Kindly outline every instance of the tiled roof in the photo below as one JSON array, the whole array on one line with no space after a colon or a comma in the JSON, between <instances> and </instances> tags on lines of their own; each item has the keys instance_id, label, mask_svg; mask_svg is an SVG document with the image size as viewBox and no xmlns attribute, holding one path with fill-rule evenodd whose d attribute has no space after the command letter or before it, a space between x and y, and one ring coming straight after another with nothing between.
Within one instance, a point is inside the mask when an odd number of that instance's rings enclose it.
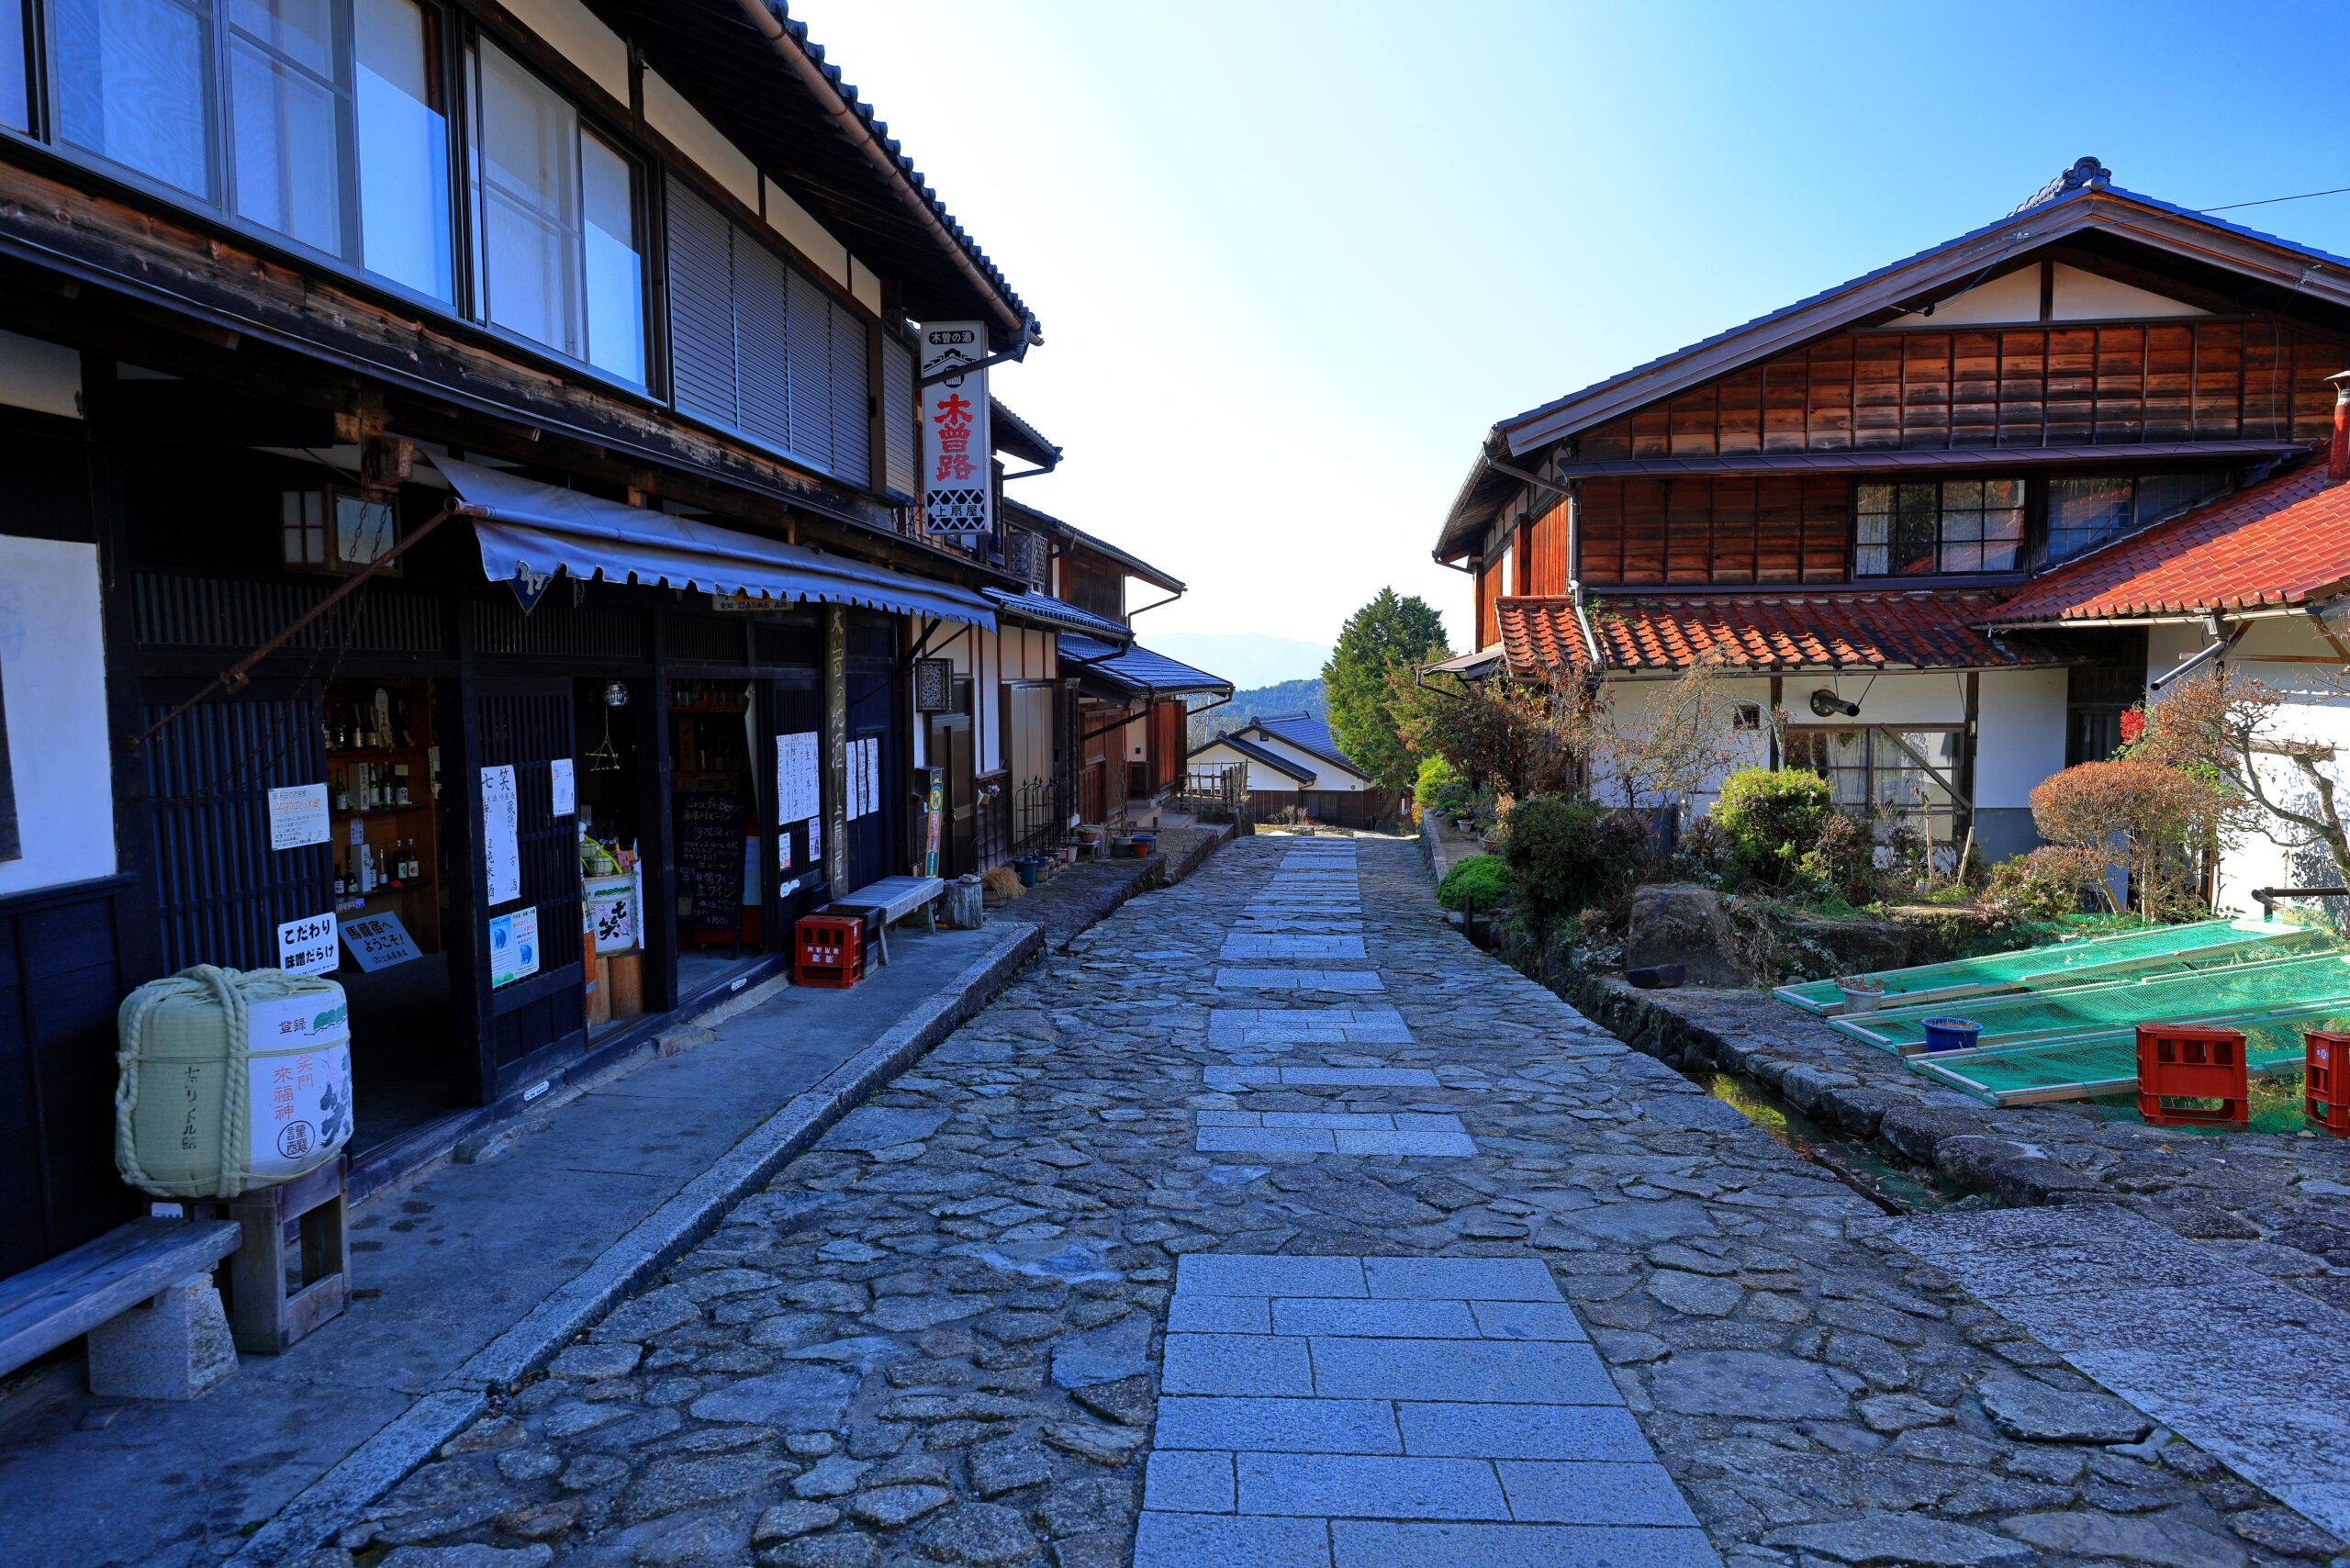
<instances>
[{"instance_id":1,"label":"tiled roof","mask_svg":"<svg viewBox=\"0 0 2350 1568\"><path fill-rule=\"evenodd\" d=\"M1033 589L1016 591L984 586L979 591L1007 616L1065 632L1074 632L1122 644L1131 641L1132 632L1123 624Z\"/></svg>"},{"instance_id":2,"label":"tiled roof","mask_svg":"<svg viewBox=\"0 0 2350 1568\"><path fill-rule=\"evenodd\" d=\"M1369 776L1337 747L1326 722L1303 711L1293 713L1251 717L1250 725L1276 739L1363 778Z\"/></svg>"},{"instance_id":3,"label":"tiled roof","mask_svg":"<svg viewBox=\"0 0 2350 1568\"><path fill-rule=\"evenodd\" d=\"M1121 696L1168 697L1197 692L1223 692L1228 697L1233 689L1229 681L1147 649L1136 644L1124 649L1093 638L1074 633L1062 633L1058 644L1061 660L1084 680Z\"/></svg>"},{"instance_id":4,"label":"tiled roof","mask_svg":"<svg viewBox=\"0 0 2350 1568\"><path fill-rule=\"evenodd\" d=\"M1249 759L1308 785L1317 777L1314 771L1292 759L1237 734L1227 734L1212 738L1188 754L1193 757L1220 745Z\"/></svg>"},{"instance_id":5,"label":"tiled roof","mask_svg":"<svg viewBox=\"0 0 2350 1568\"><path fill-rule=\"evenodd\" d=\"M2041 650L1996 641L1977 628L1997 607L1993 596L1981 592L1786 591L1765 594L1706 594L1594 598L1584 608L1606 670L1673 671L1710 656L1731 667L1754 670L1925 668L1964 669L2057 662ZM1572 600L1564 598L1502 598L1496 606L1504 649L1512 668L1583 667L1591 663Z\"/></svg>"},{"instance_id":6,"label":"tiled roof","mask_svg":"<svg viewBox=\"0 0 2350 1568\"><path fill-rule=\"evenodd\" d=\"M2031 582L1983 620L2000 625L2189 613L2301 604L2350 583L2350 485L2326 486L2324 464L2320 461L2107 544Z\"/></svg>"}]
</instances>

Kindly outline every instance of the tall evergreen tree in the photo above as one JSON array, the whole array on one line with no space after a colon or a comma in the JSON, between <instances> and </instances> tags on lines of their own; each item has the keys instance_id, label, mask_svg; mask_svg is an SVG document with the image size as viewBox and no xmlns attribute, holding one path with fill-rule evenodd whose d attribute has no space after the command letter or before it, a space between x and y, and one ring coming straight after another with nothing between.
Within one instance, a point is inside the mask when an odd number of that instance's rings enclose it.
<instances>
[{"instance_id":1,"label":"tall evergreen tree","mask_svg":"<svg viewBox=\"0 0 2350 1568\"><path fill-rule=\"evenodd\" d=\"M1443 625L1437 610L1417 596L1401 597L1391 588L1384 588L1347 621L1322 673L1331 730L1338 746L1384 789L1400 790L1410 786L1418 762L1399 734L1391 676L1444 656Z\"/></svg>"}]
</instances>

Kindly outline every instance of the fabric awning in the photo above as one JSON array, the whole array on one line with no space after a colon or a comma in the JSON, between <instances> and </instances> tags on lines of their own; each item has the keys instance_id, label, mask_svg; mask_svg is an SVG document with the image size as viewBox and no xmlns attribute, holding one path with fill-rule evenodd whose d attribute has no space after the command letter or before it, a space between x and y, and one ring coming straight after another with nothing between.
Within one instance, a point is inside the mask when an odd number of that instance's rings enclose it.
<instances>
[{"instance_id":1,"label":"fabric awning","mask_svg":"<svg viewBox=\"0 0 2350 1568\"><path fill-rule=\"evenodd\" d=\"M1124 650L1096 639L1074 633L1062 633L1058 645L1062 663L1077 670L1082 684L1094 686L1115 697L1169 697L1200 692L1220 692L1228 698L1234 690L1231 682L1136 644Z\"/></svg>"},{"instance_id":2,"label":"fabric awning","mask_svg":"<svg viewBox=\"0 0 2350 1568\"><path fill-rule=\"evenodd\" d=\"M486 574L492 581L551 577L560 570L578 578L753 595L775 599L848 604L965 623L993 631L997 622L989 602L978 593L802 546L616 502L438 455L432 459L473 517Z\"/></svg>"}]
</instances>

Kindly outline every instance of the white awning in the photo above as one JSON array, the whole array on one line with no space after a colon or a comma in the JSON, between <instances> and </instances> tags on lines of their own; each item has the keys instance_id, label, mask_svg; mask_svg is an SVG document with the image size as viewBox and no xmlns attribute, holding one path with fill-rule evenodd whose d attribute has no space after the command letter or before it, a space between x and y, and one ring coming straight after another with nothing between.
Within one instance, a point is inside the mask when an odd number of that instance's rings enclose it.
<instances>
[{"instance_id":1,"label":"white awning","mask_svg":"<svg viewBox=\"0 0 2350 1568\"><path fill-rule=\"evenodd\" d=\"M758 596L786 602L807 600L856 605L996 629L994 610L978 593L809 548L615 502L439 455L433 458L472 516L487 576L493 581L553 577L559 570L576 577Z\"/></svg>"}]
</instances>

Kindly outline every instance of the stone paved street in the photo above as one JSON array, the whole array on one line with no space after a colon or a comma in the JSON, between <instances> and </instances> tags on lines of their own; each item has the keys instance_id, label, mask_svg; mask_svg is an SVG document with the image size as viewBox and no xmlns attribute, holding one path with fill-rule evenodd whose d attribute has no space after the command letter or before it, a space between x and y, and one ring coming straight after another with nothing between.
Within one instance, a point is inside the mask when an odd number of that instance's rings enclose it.
<instances>
[{"instance_id":1,"label":"stone paved street","mask_svg":"<svg viewBox=\"0 0 2350 1568\"><path fill-rule=\"evenodd\" d=\"M844 1568L946 1563L1158 1568L1535 1568L1549 1564L2148 1562L2207 1568L2327 1559L2339 1543L2116 1398L1896 1243L1876 1205L1450 932L1410 844L1264 836L1234 842L1178 887L1141 898L1040 966L733 1213L727 1224L380 1502L341 1544L392 1548L382 1568L531 1568L539 1562Z\"/></svg>"}]
</instances>

